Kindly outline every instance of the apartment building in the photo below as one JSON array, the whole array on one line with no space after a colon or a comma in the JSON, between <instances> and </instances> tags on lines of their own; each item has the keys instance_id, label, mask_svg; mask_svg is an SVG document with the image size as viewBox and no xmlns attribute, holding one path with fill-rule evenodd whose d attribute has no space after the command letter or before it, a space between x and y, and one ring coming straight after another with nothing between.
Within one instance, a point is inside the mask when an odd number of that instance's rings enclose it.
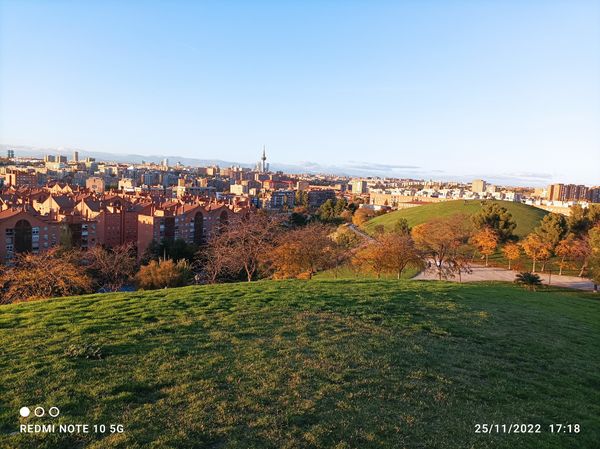
<instances>
[{"instance_id":1,"label":"apartment building","mask_svg":"<svg viewBox=\"0 0 600 449\"><path fill-rule=\"evenodd\" d=\"M10 263L16 254L27 252L38 253L58 244L60 236L60 226L58 222L40 216L34 211L27 210L24 208L13 208L0 211L0 263Z\"/></svg>"},{"instance_id":2,"label":"apartment building","mask_svg":"<svg viewBox=\"0 0 600 449\"><path fill-rule=\"evenodd\" d=\"M141 257L152 241L183 239L186 243L199 245L203 243L220 228L227 225L233 215L240 212L232 207L224 204L202 203L188 204L172 203L163 205L157 208L154 207L138 216L138 236L137 240L138 256Z\"/></svg>"}]
</instances>

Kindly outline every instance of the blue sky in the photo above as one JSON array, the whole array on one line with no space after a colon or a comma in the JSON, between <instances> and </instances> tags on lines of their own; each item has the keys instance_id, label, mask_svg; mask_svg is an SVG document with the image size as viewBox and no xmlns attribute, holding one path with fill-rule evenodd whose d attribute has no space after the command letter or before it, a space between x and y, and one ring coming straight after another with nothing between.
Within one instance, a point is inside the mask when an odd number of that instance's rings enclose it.
<instances>
[{"instance_id":1,"label":"blue sky","mask_svg":"<svg viewBox=\"0 0 600 449\"><path fill-rule=\"evenodd\" d=\"M329 166L364 166L382 172L435 178L480 177L535 184L557 181L600 184L600 2L587 0L344 1L269 2L265 1L56 1L0 0L0 143L49 147L65 146L117 153L162 154L252 162L266 143L271 161L289 164L308 162Z\"/></svg>"}]
</instances>

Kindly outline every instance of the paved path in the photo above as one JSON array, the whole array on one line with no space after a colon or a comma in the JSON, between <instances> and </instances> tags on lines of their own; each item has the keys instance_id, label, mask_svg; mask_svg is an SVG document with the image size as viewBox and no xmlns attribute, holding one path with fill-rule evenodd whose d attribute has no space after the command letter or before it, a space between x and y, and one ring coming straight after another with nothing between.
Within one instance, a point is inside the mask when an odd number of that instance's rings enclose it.
<instances>
[{"instance_id":1,"label":"paved path","mask_svg":"<svg viewBox=\"0 0 600 449\"><path fill-rule=\"evenodd\" d=\"M489 281L504 281L513 282L517 273L518 272L496 267L486 267L473 265L472 268L472 273L466 274L462 273L462 282ZM561 287L592 291L594 284L589 279L572 276L560 276L556 274L542 273L537 273L540 277L543 283ZM427 269L412 278L416 280L437 280L438 278L435 269ZM447 280L458 282L458 276Z\"/></svg>"},{"instance_id":2,"label":"paved path","mask_svg":"<svg viewBox=\"0 0 600 449\"><path fill-rule=\"evenodd\" d=\"M347 224L347 228L348 228L354 232L354 233L360 237L365 239L370 242L375 240L373 237L361 230L356 226L354 224L350 223L351 224Z\"/></svg>"}]
</instances>

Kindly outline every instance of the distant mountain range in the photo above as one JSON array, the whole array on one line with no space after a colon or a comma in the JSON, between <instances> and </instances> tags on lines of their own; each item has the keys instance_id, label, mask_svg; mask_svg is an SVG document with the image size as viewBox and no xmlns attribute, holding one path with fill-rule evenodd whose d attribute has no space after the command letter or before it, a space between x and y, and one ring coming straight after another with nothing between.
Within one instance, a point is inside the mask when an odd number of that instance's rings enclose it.
<instances>
[{"instance_id":1,"label":"distant mountain range","mask_svg":"<svg viewBox=\"0 0 600 449\"><path fill-rule=\"evenodd\" d=\"M0 153L3 157L8 149L14 150L17 157L41 157L47 154L60 154L71 158L73 151L78 151L80 159L92 157L102 161L125 163L135 163L148 162L159 163L166 157L173 166L178 162L186 166L204 166L217 165L221 167L237 166L246 167L254 167L256 163L251 163L218 159L206 159L167 155L153 155L119 154L74 148L36 147L5 144L0 144ZM324 165L313 162L303 162L296 164L270 163L271 170L297 174L302 173L325 174L344 176L377 176L381 177L392 176L399 176L417 178L422 174L410 173L420 168L412 166L395 166L352 161L346 165ZM407 173L400 174L396 171L401 169Z\"/></svg>"},{"instance_id":2,"label":"distant mountain range","mask_svg":"<svg viewBox=\"0 0 600 449\"><path fill-rule=\"evenodd\" d=\"M60 154L66 156L70 159L74 151L78 151L80 160L90 157L103 161L125 163L140 163L143 161L148 162L159 163L166 158L173 164L179 162L184 165L192 166L207 165L212 165L227 166L234 165L249 166L248 164L244 164L216 159L203 159L175 156L151 155L125 154L118 154L105 152L93 151L75 148L55 148L49 147L45 148L4 144L0 144L0 150L3 157L8 149L14 149L16 157L41 157L47 154L55 155Z\"/></svg>"},{"instance_id":3,"label":"distant mountain range","mask_svg":"<svg viewBox=\"0 0 600 449\"><path fill-rule=\"evenodd\" d=\"M286 164L274 162L270 162L270 170L296 174L306 173L317 174L323 174L354 177L380 177L421 179L428 180L469 182L474 179L481 178L498 185L509 186L543 186L553 182L554 175L547 173L518 172L512 173L492 174L478 173L480 174L459 175L441 170L435 170L409 165L395 165L356 161L352 161L339 165L326 165L308 161L295 164ZM237 166L246 167L254 167L256 163L250 162L229 161L220 159L207 159L168 155L154 155L120 154L87 150L75 148L38 147L18 145L0 144L0 156L6 155L6 150L10 149L14 150L17 157L40 157L46 154L61 154L71 158L73 151L78 151L80 159L91 157L108 162L133 163L150 162L159 163L166 157L173 166L178 162L186 166L204 166L217 165L221 167Z\"/></svg>"}]
</instances>

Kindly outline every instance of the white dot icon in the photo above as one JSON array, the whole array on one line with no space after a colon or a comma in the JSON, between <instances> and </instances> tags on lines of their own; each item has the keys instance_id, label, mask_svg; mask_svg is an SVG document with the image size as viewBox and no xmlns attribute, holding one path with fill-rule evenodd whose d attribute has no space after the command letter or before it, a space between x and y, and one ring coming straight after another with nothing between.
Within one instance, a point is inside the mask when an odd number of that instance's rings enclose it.
<instances>
[{"instance_id":1,"label":"white dot icon","mask_svg":"<svg viewBox=\"0 0 600 449\"><path fill-rule=\"evenodd\" d=\"M24 406L25 407L20 408L19 412L21 417L28 417L30 414L30 410L28 407Z\"/></svg>"}]
</instances>

